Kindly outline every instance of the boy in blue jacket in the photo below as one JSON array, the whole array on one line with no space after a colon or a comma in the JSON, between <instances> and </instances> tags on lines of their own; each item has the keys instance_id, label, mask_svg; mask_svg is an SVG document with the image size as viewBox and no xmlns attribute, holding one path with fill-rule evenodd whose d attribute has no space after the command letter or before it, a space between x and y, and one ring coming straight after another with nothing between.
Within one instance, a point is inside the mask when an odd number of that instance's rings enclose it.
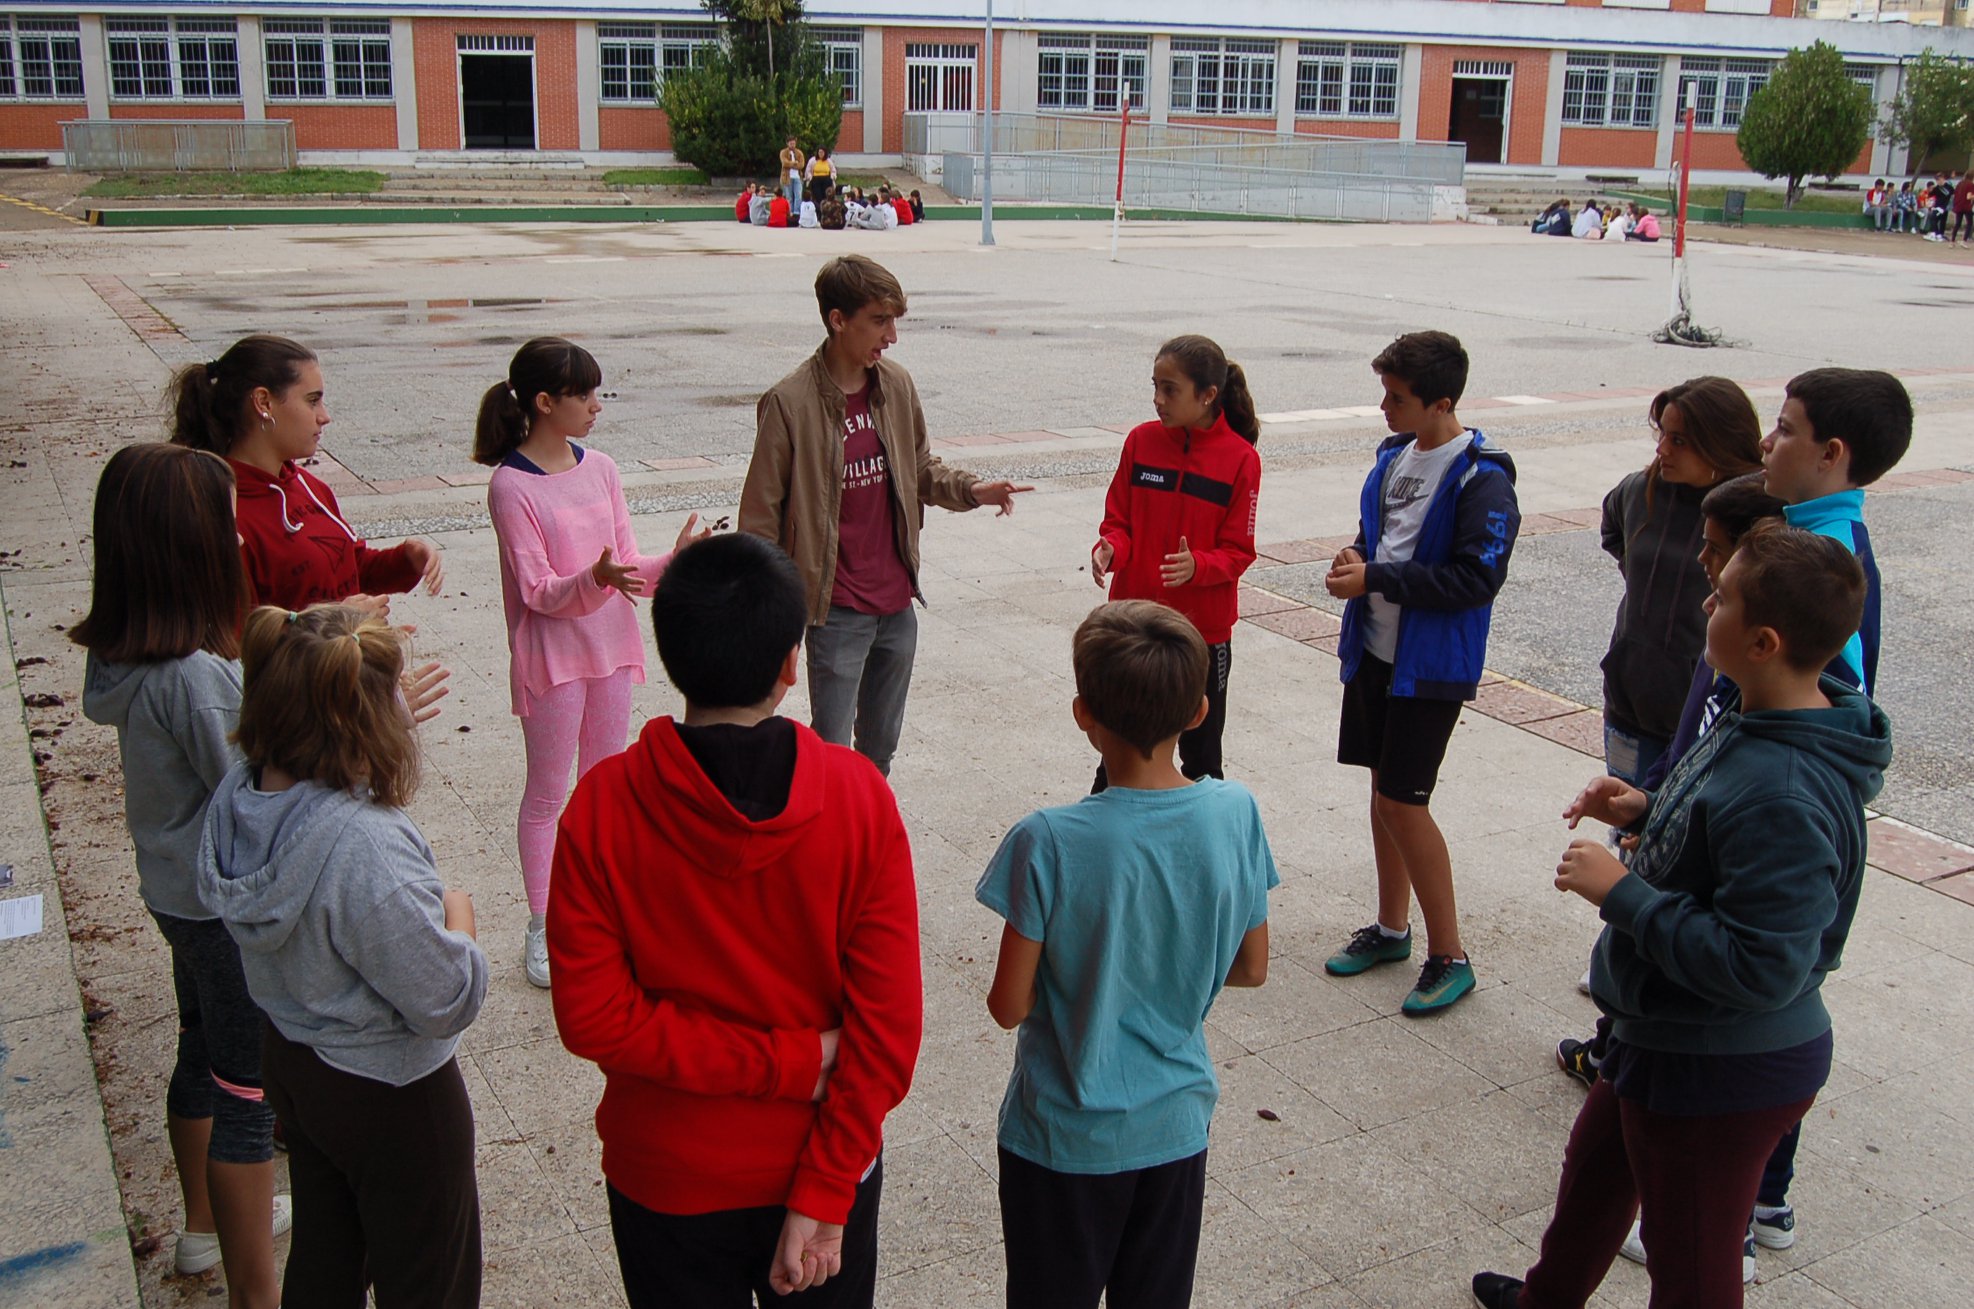
<instances>
[{"instance_id":1,"label":"boy in blue jacket","mask_svg":"<svg viewBox=\"0 0 1974 1309\"><path fill-rule=\"evenodd\" d=\"M1868 583L1860 625L1828 669L1833 676L1869 694L1876 693L1880 639L1881 579L1862 517L1864 489L1894 467L1909 448L1914 417L1910 396L1899 381L1888 372L1833 367L1810 370L1790 380L1775 428L1761 443L1766 491L1784 502L1786 522L1838 540L1856 555Z\"/></svg>"},{"instance_id":2,"label":"boy in blue jacket","mask_svg":"<svg viewBox=\"0 0 1974 1309\"><path fill-rule=\"evenodd\" d=\"M1381 407L1394 436L1383 443L1362 492L1358 541L1337 554L1325 583L1331 595L1347 601L1338 651L1345 688L1339 734L1338 762L1371 769L1371 823L1380 902L1376 922L1359 929L1325 966L1330 975L1349 976L1411 956L1410 903L1416 893L1427 930L1427 960L1401 1011L1414 1017L1446 1009L1475 987L1475 975L1460 940L1448 847L1427 806L1463 702L1474 697L1483 670L1492 603L1503 582L1519 523L1512 460L1454 414L1467 379L1468 357L1456 337L1428 330L1401 336L1372 361L1385 392Z\"/></svg>"},{"instance_id":3,"label":"boy in blue jacket","mask_svg":"<svg viewBox=\"0 0 1974 1309\"><path fill-rule=\"evenodd\" d=\"M1820 995L1821 980L1838 966L1865 874L1865 805L1878 791L1892 751L1889 723L1869 699L1822 670L1857 628L1867 590L1861 565L1842 544L1803 529L1759 526L1744 538L1708 601L1707 662L1734 682L1720 717L1650 796L1610 777L1594 782L1579 803L1587 816L1643 835L1627 869L1595 838L1573 840L1558 867L1554 885L1598 905L1606 926L1593 954L1591 994L1612 1023L1610 1046L1567 1144L1557 1206L1527 1280L1478 1273L1471 1287L1481 1309L1578 1309L1598 1289L1638 1210L1655 1304L1740 1304L1745 1223L1773 1147L1811 1106L1831 1069L1831 1022Z\"/></svg>"}]
</instances>

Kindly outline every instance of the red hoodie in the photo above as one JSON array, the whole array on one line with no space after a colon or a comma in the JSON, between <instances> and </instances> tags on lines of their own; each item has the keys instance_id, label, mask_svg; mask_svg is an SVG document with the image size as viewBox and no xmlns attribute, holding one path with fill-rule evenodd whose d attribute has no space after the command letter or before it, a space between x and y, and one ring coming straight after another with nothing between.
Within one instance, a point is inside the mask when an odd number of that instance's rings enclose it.
<instances>
[{"instance_id":1,"label":"red hoodie","mask_svg":"<svg viewBox=\"0 0 1974 1309\"><path fill-rule=\"evenodd\" d=\"M274 478L255 466L230 459L238 487L237 520L246 572L256 604L270 604L296 610L317 602L339 602L353 595L409 591L423 575L401 546L385 550L372 550L344 521L335 495L326 484L289 461Z\"/></svg>"},{"instance_id":2,"label":"red hoodie","mask_svg":"<svg viewBox=\"0 0 1974 1309\"><path fill-rule=\"evenodd\" d=\"M787 196L777 193L770 204L770 208L768 226L772 228L787 228L790 223L791 208Z\"/></svg>"},{"instance_id":3,"label":"red hoodie","mask_svg":"<svg viewBox=\"0 0 1974 1309\"><path fill-rule=\"evenodd\" d=\"M736 218L741 224L750 222L750 210L752 195L748 192L742 192L737 199L734 207Z\"/></svg>"},{"instance_id":4,"label":"red hoodie","mask_svg":"<svg viewBox=\"0 0 1974 1309\"><path fill-rule=\"evenodd\" d=\"M1256 448L1231 430L1221 416L1206 431L1168 428L1155 421L1138 426L1126 437L1118 468L1107 494L1099 540L1112 545L1110 600L1149 599L1171 606L1191 620L1209 645L1227 642L1238 617L1238 580L1254 560L1260 462ZM1177 552L1182 535L1195 559L1195 578L1179 587L1165 587L1161 573L1165 555Z\"/></svg>"},{"instance_id":5,"label":"red hoodie","mask_svg":"<svg viewBox=\"0 0 1974 1309\"><path fill-rule=\"evenodd\" d=\"M627 752L598 764L579 782L562 818L554 858L548 932L556 1022L565 1047L602 1068L607 1084L595 1118L606 1179L633 1201L658 1213L689 1214L782 1205L824 1222L846 1222L857 1184L879 1152L883 1119L907 1094L921 1038L922 1006L916 891L907 837L889 786L868 761L796 724L796 762L785 809L758 823L742 817L694 760L668 717L651 720ZM820 1069L820 1032L841 1026L841 1043L823 1102L809 1100Z\"/></svg>"},{"instance_id":6,"label":"red hoodie","mask_svg":"<svg viewBox=\"0 0 1974 1309\"><path fill-rule=\"evenodd\" d=\"M915 216L908 199L902 197L892 201L891 204L898 217L899 226L909 225L916 221Z\"/></svg>"}]
</instances>

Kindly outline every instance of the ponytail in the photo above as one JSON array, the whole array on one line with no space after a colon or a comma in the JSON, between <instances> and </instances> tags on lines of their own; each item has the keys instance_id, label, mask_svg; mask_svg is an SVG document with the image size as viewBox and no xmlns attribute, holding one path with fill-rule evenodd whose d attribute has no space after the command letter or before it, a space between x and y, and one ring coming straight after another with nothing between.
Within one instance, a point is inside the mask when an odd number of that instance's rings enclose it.
<instances>
[{"instance_id":1,"label":"ponytail","mask_svg":"<svg viewBox=\"0 0 1974 1309\"><path fill-rule=\"evenodd\" d=\"M472 457L476 463L492 467L498 467L507 456L525 441L528 434L528 420L513 390L505 380L491 386L481 400L478 411Z\"/></svg>"},{"instance_id":2,"label":"ponytail","mask_svg":"<svg viewBox=\"0 0 1974 1309\"><path fill-rule=\"evenodd\" d=\"M1251 445L1257 445L1260 430L1254 400L1248 387L1244 372L1240 365L1230 360L1227 364L1227 380L1220 393L1219 402L1222 414L1229 428Z\"/></svg>"},{"instance_id":3,"label":"ponytail","mask_svg":"<svg viewBox=\"0 0 1974 1309\"><path fill-rule=\"evenodd\" d=\"M1197 390L1214 389L1217 393L1214 403L1219 415L1235 433L1252 445L1258 442L1259 425L1254 402L1241 367L1227 359L1219 344L1201 335L1184 335L1169 340L1160 347L1156 358L1173 358Z\"/></svg>"},{"instance_id":4,"label":"ponytail","mask_svg":"<svg viewBox=\"0 0 1974 1309\"><path fill-rule=\"evenodd\" d=\"M299 381L301 366L318 358L311 350L288 338L257 333L240 339L215 360L181 368L166 388L172 414L171 443L225 456L249 430L249 401L253 392L263 388L277 396Z\"/></svg>"},{"instance_id":5,"label":"ponytail","mask_svg":"<svg viewBox=\"0 0 1974 1309\"><path fill-rule=\"evenodd\" d=\"M472 457L479 464L496 467L527 439L532 422L536 396L544 394L554 397L586 395L595 391L602 381L600 366L588 351L564 338L546 337L526 341L511 361L506 381L494 385L483 396L478 413Z\"/></svg>"}]
</instances>

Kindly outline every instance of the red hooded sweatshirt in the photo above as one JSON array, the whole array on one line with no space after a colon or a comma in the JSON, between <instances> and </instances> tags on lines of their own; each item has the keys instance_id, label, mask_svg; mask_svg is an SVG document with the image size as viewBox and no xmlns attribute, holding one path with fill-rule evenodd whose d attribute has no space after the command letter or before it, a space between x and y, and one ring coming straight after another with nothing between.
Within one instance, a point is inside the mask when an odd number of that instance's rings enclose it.
<instances>
[{"instance_id":1,"label":"red hooded sweatshirt","mask_svg":"<svg viewBox=\"0 0 1974 1309\"><path fill-rule=\"evenodd\" d=\"M1144 599L1166 604L1188 617L1210 645L1229 641L1238 613L1238 580L1255 559L1255 530L1261 467L1258 452L1219 417L1209 429L1169 428L1154 420L1129 432L1107 496L1099 540L1112 545L1110 600ZM1195 559L1195 577L1183 586L1166 587L1160 574L1165 555L1177 552L1182 535Z\"/></svg>"},{"instance_id":2,"label":"red hooded sweatshirt","mask_svg":"<svg viewBox=\"0 0 1974 1309\"><path fill-rule=\"evenodd\" d=\"M791 207L785 195L777 193L770 203L770 210L768 226L772 228L786 228L790 225Z\"/></svg>"},{"instance_id":3,"label":"red hooded sweatshirt","mask_svg":"<svg viewBox=\"0 0 1974 1309\"><path fill-rule=\"evenodd\" d=\"M657 1213L686 1214L782 1205L824 1222L846 1222L857 1184L879 1153L883 1120L907 1092L922 1036L922 1002L916 892L908 841L891 790L870 762L796 724L796 760L786 807L773 818L753 822L739 814L699 766L668 717L651 720L627 752L598 764L578 784L560 823L547 932L556 1022L565 1047L604 1070L605 1090L595 1117L605 1178L628 1198ZM823 1102L810 1100L821 1066L820 1033L841 1026L840 1047Z\"/></svg>"},{"instance_id":4,"label":"red hooded sweatshirt","mask_svg":"<svg viewBox=\"0 0 1974 1309\"><path fill-rule=\"evenodd\" d=\"M342 517L336 497L326 484L289 461L274 478L253 465L229 459L236 477L238 493L237 520L246 572L256 604L276 605L294 610L319 602L338 602L356 595L410 591L420 580L421 571L407 556L403 545L382 551L369 548Z\"/></svg>"},{"instance_id":5,"label":"red hooded sweatshirt","mask_svg":"<svg viewBox=\"0 0 1974 1309\"><path fill-rule=\"evenodd\" d=\"M890 202L898 217L899 226L909 225L916 221L915 215L907 198L901 197Z\"/></svg>"}]
</instances>

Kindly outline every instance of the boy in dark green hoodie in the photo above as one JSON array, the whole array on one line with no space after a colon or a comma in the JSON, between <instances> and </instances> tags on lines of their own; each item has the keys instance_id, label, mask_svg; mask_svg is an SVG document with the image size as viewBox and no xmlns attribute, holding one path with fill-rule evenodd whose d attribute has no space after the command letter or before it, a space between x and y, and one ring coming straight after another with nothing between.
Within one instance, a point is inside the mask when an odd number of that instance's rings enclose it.
<instances>
[{"instance_id":1,"label":"boy in dark green hoodie","mask_svg":"<svg viewBox=\"0 0 1974 1309\"><path fill-rule=\"evenodd\" d=\"M1560 861L1554 885L1597 904L1607 925L1593 955L1592 996L1613 1022L1609 1052L1570 1136L1555 1213L1526 1282L1487 1272L1473 1278L1473 1298L1485 1309L1578 1309L1597 1290L1639 1210L1656 1303L1707 1306L1741 1304L1742 1235L1766 1159L1780 1137L1802 1117L1827 1079L1833 1046L1820 982L1839 962L1863 881L1866 844L1864 804L1877 794L1891 753L1890 723L1869 699L1821 672L1857 628L1866 595L1863 570L1842 544L1801 529L1764 525L1746 535L1708 601L1707 662L1738 686L1713 727L1650 795L1608 777L1587 791L1586 815L1643 835L1628 870L1595 839L1576 839Z\"/></svg>"}]
</instances>

